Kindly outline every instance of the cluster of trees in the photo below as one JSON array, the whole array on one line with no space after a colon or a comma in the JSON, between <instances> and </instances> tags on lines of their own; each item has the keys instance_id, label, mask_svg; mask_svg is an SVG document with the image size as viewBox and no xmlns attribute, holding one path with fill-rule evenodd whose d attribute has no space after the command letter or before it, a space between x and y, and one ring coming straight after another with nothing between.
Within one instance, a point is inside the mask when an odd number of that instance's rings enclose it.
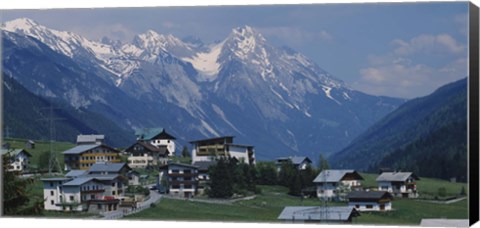
<instances>
[{"instance_id":1,"label":"cluster of trees","mask_svg":"<svg viewBox=\"0 0 480 228\"><path fill-rule=\"evenodd\" d=\"M222 158L218 160L216 165L211 166L209 169L210 182L208 184L208 189L207 193L209 197L218 198L228 198L236 194L244 195L248 192L261 192L255 185L279 185L287 187L290 195L300 196L306 194L314 194L315 190L313 181L320 172L325 169L330 169L327 160L321 155L318 170L309 165L306 169L302 170L297 169L292 162L285 162L279 167L273 162L258 162L255 167L230 158Z\"/></svg>"},{"instance_id":2,"label":"cluster of trees","mask_svg":"<svg viewBox=\"0 0 480 228\"><path fill-rule=\"evenodd\" d=\"M249 192L259 193L259 190L256 186L256 170L254 166L239 162L235 159L231 158L220 158L215 165L209 167L209 173L210 181L208 184L207 193L209 197L216 198L231 198L234 194L241 195L245 195Z\"/></svg>"},{"instance_id":3,"label":"cluster of trees","mask_svg":"<svg viewBox=\"0 0 480 228\"><path fill-rule=\"evenodd\" d=\"M43 211L43 199L32 199L28 193L29 189L33 183L33 178L21 178L19 172L14 172L8 171L12 157L6 154L1 158L3 159L2 170L3 176L2 174L3 194L3 214L8 216L17 215L42 215Z\"/></svg>"}]
</instances>

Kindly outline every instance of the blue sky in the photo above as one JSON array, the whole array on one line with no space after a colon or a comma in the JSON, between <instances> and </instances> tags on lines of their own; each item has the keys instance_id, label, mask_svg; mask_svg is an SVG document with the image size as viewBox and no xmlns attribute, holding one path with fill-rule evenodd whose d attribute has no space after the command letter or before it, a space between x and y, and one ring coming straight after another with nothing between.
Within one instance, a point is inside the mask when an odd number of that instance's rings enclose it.
<instances>
[{"instance_id":1,"label":"blue sky","mask_svg":"<svg viewBox=\"0 0 480 228\"><path fill-rule=\"evenodd\" d=\"M104 36L129 41L137 34L151 29L161 33L172 34L181 38L191 34L208 43L225 38L234 27L245 25L254 27L276 46L288 46L306 55L331 74L347 83L355 89L371 94L411 98L429 94L442 85L467 76L467 20L468 6L466 2L456 3L395 3L290 5L260 6L170 7L136 8L25 10L3 10L2 20L6 21L20 17L28 17L46 26L57 29L71 31L92 39L99 39Z\"/></svg>"}]
</instances>

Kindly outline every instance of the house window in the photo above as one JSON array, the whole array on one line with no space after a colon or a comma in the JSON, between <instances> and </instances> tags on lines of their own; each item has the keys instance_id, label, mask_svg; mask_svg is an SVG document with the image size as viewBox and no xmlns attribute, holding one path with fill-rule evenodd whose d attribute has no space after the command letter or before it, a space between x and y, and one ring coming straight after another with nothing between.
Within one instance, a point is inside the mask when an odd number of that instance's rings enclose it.
<instances>
[{"instance_id":1,"label":"house window","mask_svg":"<svg viewBox=\"0 0 480 228\"><path fill-rule=\"evenodd\" d=\"M187 189L191 189L193 187L190 185L185 185L184 188Z\"/></svg>"},{"instance_id":2,"label":"house window","mask_svg":"<svg viewBox=\"0 0 480 228\"><path fill-rule=\"evenodd\" d=\"M367 209L372 209L373 207L374 206L369 204L367 205L366 206Z\"/></svg>"},{"instance_id":3,"label":"house window","mask_svg":"<svg viewBox=\"0 0 480 228\"><path fill-rule=\"evenodd\" d=\"M52 200L50 201L51 205L54 205L54 200Z\"/></svg>"},{"instance_id":4,"label":"house window","mask_svg":"<svg viewBox=\"0 0 480 228\"><path fill-rule=\"evenodd\" d=\"M74 196L70 196L69 198L72 203L74 200Z\"/></svg>"},{"instance_id":5,"label":"house window","mask_svg":"<svg viewBox=\"0 0 480 228\"><path fill-rule=\"evenodd\" d=\"M50 187L53 187L54 186L53 182L50 182Z\"/></svg>"},{"instance_id":6,"label":"house window","mask_svg":"<svg viewBox=\"0 0 480 228\"><path fill-rule=\"evenodd\" d=\"M113 182L112 185L112 187L115 187L115 182Z\"/></svg>"},{"instance_id":7,"label":"house window","mask_svg":"<svg viewBox=\"0 0 480 228\"><path fill-rule=\"evenodd\" d=\"M175 189L179 189L181 187L178 185L173 185L172 188Z\"/></svg>"},{"instance_id":8,"label":"house window","mask_svg":"<svg viewBox=\"0 0 480 228\"><path fill-rule=\"evenodd\" d=\"M184 170L184 173L187 174L191 173L191 170Z\"/></svg>"},{"instance_id":9,"label":"house window","mask_svg":"<svg viewBox=\"0 0 480 228\"><path fill-rule=\"evenodd\" d=\"M357 203L355 206L355 208L359 208L360 207Z\"/></svg>"},{"instance_id":10,"label":"house window","mask_svg":"<svg viewBox=\"0 0 480 228\"><path fill-rule=\"evenodd\" d=\"M51 191L50 194L52 197L54 195L54 191Z\"/></svg>"},{"instance_id":11,"label":"house window","mask_svg":"<svg viewBox=\"0 0 480 228\"><path fill-rule=\"evenodd\" d=\"M172 173L179 173L179 170L172 170Z\"/></svg>"},{"instance_id":12,"label":"house window","mask_svg":"<svg viewBox=\"0 0 480 228\"><path fill-rule=\"evenodd\" d=\"M90 195L90 199L93 200L95 199L95 195L91 194L93 195Z\"/></svg>"},{"instance_id":13,"label":"house window","mask_svg":"<svg viewBox=\"0 0 480 228\"><path fill-rule=\"evenodd\" d=\"M112 191L112 195L116 195L116 191Z\"/></svg>"},{"instance_id":14,"label":"house window","mask_svg":"<svg viewBox=\"0 0 480 228\"><path fill-rule=\"evenodd\" d=\"M102 209L102 205L101 204L97 204L97 209L100 210Z\"/></svg>"}]
</instances>

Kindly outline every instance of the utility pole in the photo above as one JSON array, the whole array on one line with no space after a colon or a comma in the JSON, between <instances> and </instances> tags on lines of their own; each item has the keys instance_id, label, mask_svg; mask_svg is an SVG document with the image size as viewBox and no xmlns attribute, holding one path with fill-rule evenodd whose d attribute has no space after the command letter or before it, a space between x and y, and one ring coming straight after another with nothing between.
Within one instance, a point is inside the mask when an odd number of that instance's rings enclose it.
<instances>
[{"instance_id":1,"label":"utility pole","mask_svg":"<svg viewBox=\"0 0 480 228\"><path fill-rule=\"evenodd\" d=\"M329 171L327 170L323 170L324 174L322 177L323 179L323 186L324 192L323 196L322 209L324 209L320 211L323 211L324 218L325 224L328 220L328 197L326 196L327 182L328 184L327 180L329 175Z\"/></svg>"},{"instance_id":2,"label":"utility pole","mask_svg":"<svg viewBox=\"0 0 480 228\"><path fill-rule=\"evenodd\" d=\"M61 109L59 108L54 108L52 103L50 103L50 105L51 106L42 108L43 109L48 109L48 117L42 118L37 120L44 121L48 121L49 127L49 160L48 171L49 175L52 175L52 170L57 166L59 172L62 172L62 170L59 163L55 153L54 154L55 149L55 145L54 144L56 136L55 121L63 120L65 118L54 118L54 109Z\"/></svg>"}]
</instances>

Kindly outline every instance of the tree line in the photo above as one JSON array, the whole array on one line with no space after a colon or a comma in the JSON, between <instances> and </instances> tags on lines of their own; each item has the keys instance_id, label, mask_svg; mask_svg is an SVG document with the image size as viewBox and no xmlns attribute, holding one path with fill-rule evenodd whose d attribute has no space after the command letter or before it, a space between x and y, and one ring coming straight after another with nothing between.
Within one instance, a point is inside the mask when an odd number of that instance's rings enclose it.
<instances>
[{"instance_id":1,"label":"tree line","mask_svg":"<svg viewBox=\"0 0 480 228\"><path fill-rule=\"evenodd\" d=\"M256 185L279 185L289 188L288 194L296 196L306 196L310 195L315 196L315 186L313 181L320 172L325 169L330 169L327 160L320 154L319 168L315 168L309 165L304 169L299 169L290 161L284 162L280 164L273 162L258 162L255 166L240 162L233 158L219 158L215 165L209 166L209 175L210 179L207 184L206 193L210 198L229 198L235 195L240 195L244 196L250 194L262 192Z\"/></svg>"}]
</instances>

